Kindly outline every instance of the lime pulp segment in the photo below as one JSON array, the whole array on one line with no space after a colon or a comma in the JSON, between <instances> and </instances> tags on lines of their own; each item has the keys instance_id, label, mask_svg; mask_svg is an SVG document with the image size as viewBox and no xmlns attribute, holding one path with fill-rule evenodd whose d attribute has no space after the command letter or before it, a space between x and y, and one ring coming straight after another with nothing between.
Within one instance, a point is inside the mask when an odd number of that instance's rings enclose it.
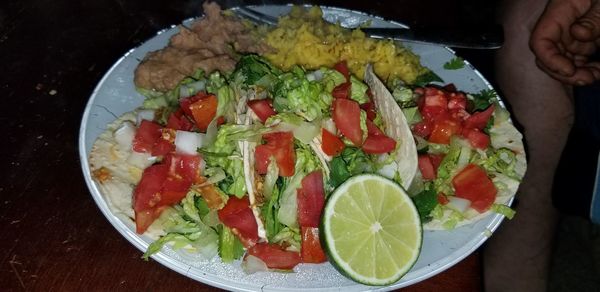
<instances>
[{"instance_id":1,"label":"lime pulp segment","mask_svg":"<svg viewBox=\"0 0 600 292\"><path fill-rule=\"evenodd\" d=\"M417 259L421 248L422 238L422 229L419 215L412 201L400 185L383 177L370 174L366 174L353 177L336 189L329 199L325 208L323 219L323 232L326 249L331 260L336 268L349 277L358 282L370 285L386 285L398 281L413 265Z\"/></svg>"}]
</instances>

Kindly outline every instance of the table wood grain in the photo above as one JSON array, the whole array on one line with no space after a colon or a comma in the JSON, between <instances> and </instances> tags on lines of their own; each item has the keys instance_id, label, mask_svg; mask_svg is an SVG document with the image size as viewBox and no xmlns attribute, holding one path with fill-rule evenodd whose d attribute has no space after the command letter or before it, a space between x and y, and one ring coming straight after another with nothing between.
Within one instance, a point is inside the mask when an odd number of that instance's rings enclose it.
<instances>
[{"instance_id":1,"label":"table wood grain","mask_svg":"<svg viewBox=\"0 0 600 292\"><path fill-rule=\"evenodd\" d=\"M159 30L200 13L201 0L162 1L158 0L104 0L82 1L56 0L10 1L0 2L0 98L3 102L0 111L0 139L0 291L208 291L217 290L172 271L154 261L146 262L140 259L141 253L125 240L107 221L96 206L84 182L78 154L78 132L84 107L97 82L113 63L128 50L154 35ZM481 21L490 21L491 12L476 1L421 1L317 1L313 3L357 9L414 25L460 25ZM482 279L480 253L476 252L457 265L434 277L405 289L405 291L480 291ZM490 76L491 52L458 51ZM220 1L226 7L238 5L243 1Z\"/></svg>"}]
</instances>

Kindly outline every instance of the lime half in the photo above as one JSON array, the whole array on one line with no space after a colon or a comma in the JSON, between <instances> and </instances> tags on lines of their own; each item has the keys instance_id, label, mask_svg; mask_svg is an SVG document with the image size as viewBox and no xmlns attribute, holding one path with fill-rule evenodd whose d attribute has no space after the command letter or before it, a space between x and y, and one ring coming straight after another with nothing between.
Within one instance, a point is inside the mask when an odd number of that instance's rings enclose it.
<instances>
[{"instance_id":1,"label":"lime half","mask_svg":"<svg viewBox=\"0 0 600 292\"><path fill-rule=\"evenodd\" d=\"M397 281L410 270L418 258L422 242L422 228L419 215L412 201L403 188L396 183L386 178L370 174L365 174L350 178L333 192L328 201L325 208L322 221L322 234L326 251L332 264L343 274L358 282L369 285L387 285Z\"/></svg>"}]
</instances>

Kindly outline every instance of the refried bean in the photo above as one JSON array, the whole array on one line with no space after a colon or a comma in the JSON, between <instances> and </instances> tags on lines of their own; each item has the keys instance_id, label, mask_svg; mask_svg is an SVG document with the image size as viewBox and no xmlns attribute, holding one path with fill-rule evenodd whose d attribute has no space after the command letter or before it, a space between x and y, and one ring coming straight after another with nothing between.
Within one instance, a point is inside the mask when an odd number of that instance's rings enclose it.
<instances>
[{"instance_id":1,"label":"refried bean","mask_svg":"<svg viewBox=\"0 0 600 292\"><path fill-rule=\"evenodd\" d=\"M180 32L172 36L168 46L160 50L148 53L144 59L135 70L134 82L137 87L164 92L175 88L182 79L193 74L196 70L201 69L207 74L216 71L225 72L233 70L237 61L235 52L263 54L272 50L268 45L264 44L250 26L246 25L239 19L233 16L223 15L219 4L206 2L203 5L205 17L193 23L190 28L179 26Z\"/></svg>"}]
</instances>

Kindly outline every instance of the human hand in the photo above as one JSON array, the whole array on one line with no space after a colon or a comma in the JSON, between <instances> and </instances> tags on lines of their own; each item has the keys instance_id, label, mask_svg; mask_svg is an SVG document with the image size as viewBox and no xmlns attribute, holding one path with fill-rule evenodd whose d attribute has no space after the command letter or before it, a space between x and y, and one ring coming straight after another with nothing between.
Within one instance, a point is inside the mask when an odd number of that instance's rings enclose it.
<instances>
[{"instance_id":1,"label":"human hand","mask_svg":"<svg viewBox=\"0 0 600 292\"><path fill-rule=\"evenodd\" d=\"M530 46L537 59L538 66L554 78L565 83L575 85L586 85L600 79L600 62L588 60L590 56L596 52L600 46L600 0L551 0L548 4L545 11L540 17L532 33L530 40Z\"/></svg>"}]
</instances>

